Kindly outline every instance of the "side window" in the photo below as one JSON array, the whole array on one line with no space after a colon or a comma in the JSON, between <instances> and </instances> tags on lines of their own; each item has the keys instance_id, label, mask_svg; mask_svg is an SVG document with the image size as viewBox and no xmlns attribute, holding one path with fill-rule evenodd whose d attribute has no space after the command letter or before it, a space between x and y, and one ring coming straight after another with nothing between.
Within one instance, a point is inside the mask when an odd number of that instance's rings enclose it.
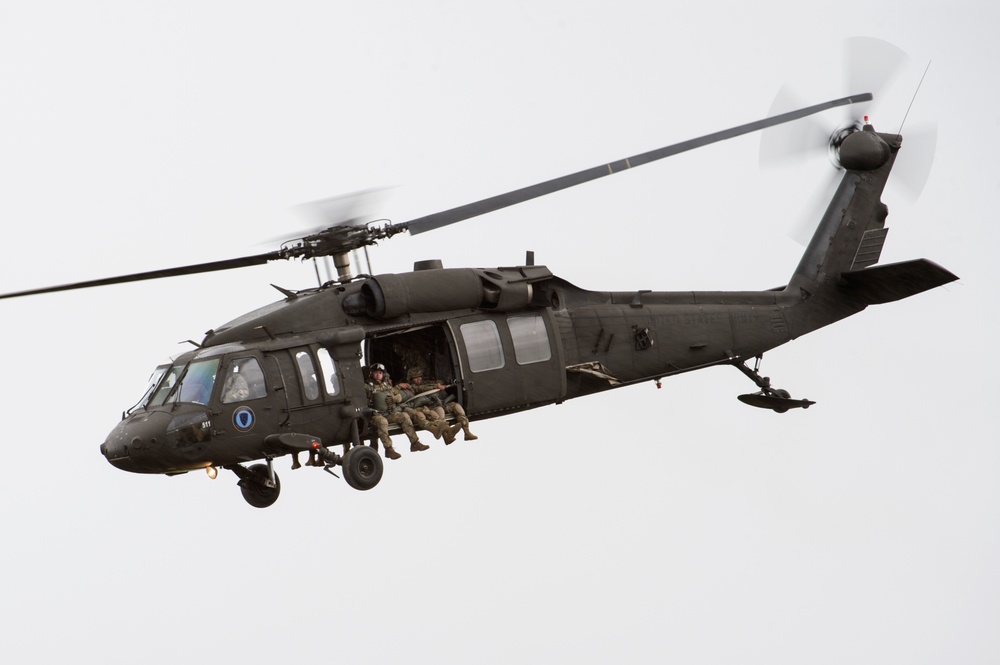
<instances>
[{"instance_id":1,"label":"side window","mask_svg":"<svg viewBox=\"0 0 1000 665\"><path fill-rule=\"evenodd\" d=\"M295 361L301 377L305 397L309 400L314 400L319 398L319 392L317 374L312 358L308 351L303 350L295 353Z\"/></svg>"},{"instance_id":2,"label":"side window","mask_svg":"<svg viewBox=\"0 0 1000 665\"><path fill-rule=\"evenodd\" d=\"M546 361L551 358L551 351L548 335L542 315L508 317L507 322L511 333L517 364L524 365Z\"/></svg>"},{"instance_id":3,"label":"side window","mask_svg":"<svg viewBox=\"0 0 1000 665\"><path fill-rule=\"evenodd\" d=\"M478 372L502 368L504 364L504 356L498 330L494 322L490 320L485 320L471 323L461 324L460 329L469 359L470 368L471 372Z\"/></svg>"},{"instance_id":4,"label":"side window","mask_svg":"<svg viewBox=\"0 0 1000 665\"><path fill-rule=\"evenodd\" d=\"M255 357L233 359L228 365L223 386L222 397L222 402L226 404L236 402L251 400L266 397L266 381L259 363Z\"/></svg>"},{"instance_id":5,"label":"side window","mask_svg":"<svg viewBox=\"0 0 1000 665\"><path fill-rule=\"evenodd\" d=\"M317 355L324 379L324 384L327 395L332 396L336 396L340 391L340 380L336 372L336 366L329 352L326 348L319 348Z\"/></svg>"}]
</instances>

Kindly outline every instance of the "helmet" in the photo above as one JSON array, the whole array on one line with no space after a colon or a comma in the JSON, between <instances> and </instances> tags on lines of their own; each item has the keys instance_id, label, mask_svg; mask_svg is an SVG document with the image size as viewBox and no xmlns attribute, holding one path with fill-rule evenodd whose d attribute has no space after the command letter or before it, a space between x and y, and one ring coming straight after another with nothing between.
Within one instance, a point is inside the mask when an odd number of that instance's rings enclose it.
<instances>
[{"instance_id":1,"label":"helmet","mask_svg":"<svg viewBox=\"0 0 1000 665\"><path fill-rule=\"evenodd\" d=\"M414 366L408 370L407 375L407 379L411 380L417 377L424 377L425 373L424 368L420 366Z\"/></svg>"},{"instance_id":2,"label":"helmet","mask_svg":"<svg viewBox=\"0 0 1000 665\"><path fill-rule=\"evenodd\" d=\"M370 368L370 372L381 371L384 373L386 369L384 365L380 363L374 363Z\"/></svg>"}]
</instances>

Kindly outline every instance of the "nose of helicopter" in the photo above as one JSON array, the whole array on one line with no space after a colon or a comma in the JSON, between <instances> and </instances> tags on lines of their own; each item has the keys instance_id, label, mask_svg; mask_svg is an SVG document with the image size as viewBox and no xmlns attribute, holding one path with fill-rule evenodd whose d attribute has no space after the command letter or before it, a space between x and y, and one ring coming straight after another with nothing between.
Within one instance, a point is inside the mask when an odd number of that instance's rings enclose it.
<instances>
[{"instance_id":1,"label":"nose of helicopter","mask_svg":"<svg viewBox=\"0 0 1000 665\"><path fill-rule=\"evenodd\" d=\"M100 451L113 466L122 470L137 473L155 473L161 470L154 468L152 463L163 444L165 429L165 419L170 418L165 414L148 413L133 415L117 424L100 447Z\"/></svg>"}]
</instances>

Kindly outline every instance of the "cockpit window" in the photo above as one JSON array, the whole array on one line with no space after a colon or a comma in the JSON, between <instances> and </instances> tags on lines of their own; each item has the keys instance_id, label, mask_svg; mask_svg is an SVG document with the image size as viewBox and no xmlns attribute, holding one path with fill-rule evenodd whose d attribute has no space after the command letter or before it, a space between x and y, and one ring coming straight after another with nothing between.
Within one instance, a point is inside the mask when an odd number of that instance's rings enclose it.
<instances>
[{"instance_id":1,"label":"cockpit window","mask_svg":"<svg viewBox=\"0 0 1000 665\"><path fill-rule=\"evenodd\" d=\"M151 375L147 383L147 386L142 396L136 404L126 412L131 413L141 406L146 405L158 383L169 368L169 365L161 365L156 368Z\"/></svg>"},{"instance_id":2,"label":"cockpit window","mask_svg":"<svg viewBox=\"0 0 1000 665\"><path fill-rule=\"evenodd\" d=\"M233 359L228 365L222 392L222 402L226 404L262 398L267 395L265 378L259 363L255 357Z\"/></svg>"},{"instance_id":3,"label":"cockpit window","mask_svg":"<svg viewBox=\"0 0 1000 665\"><path fill-rule=\"evenodd\" d=\"M218 358L191 362L182 379L179 391L178 402L189 402L207 405L211 396L220 362Z\"/></svg>"},{"instance_id":4,"label":"cockpit window","mask_svg":"<svg viewBox=\"0 0 1000 665\"><path fill-rule=\"evenodd\" d=\"M154 407L163 405L173 391L184 368L184 365L172 365L160 382L148 404L148 406Z\"/></svg>"},{"instance_id":5,"label":"cockpit window","mask_svg":"<svg viewBox=\"0 0 1000 665\"><path fill-rule=\"evenodd\" d=\"M171 366L160 382L147 406L155 407L171 402L192 402L207 405L211 395L220 361L217 357L212 359L195 361L185 366L179 364Z\"/></svg>"}]
</instances>

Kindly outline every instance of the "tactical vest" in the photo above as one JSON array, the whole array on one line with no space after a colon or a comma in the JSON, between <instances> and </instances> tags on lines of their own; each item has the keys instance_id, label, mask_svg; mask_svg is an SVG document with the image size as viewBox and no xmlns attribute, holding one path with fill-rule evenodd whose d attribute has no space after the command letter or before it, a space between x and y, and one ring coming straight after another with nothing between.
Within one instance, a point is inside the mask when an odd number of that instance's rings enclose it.
<instances>
[{"instance_id":1,"label":"tactical vest","mask_svg":"<svg viewBox=\"0 0 1000 665\"><path fill-rule=\"evenodd\" d=\"M385 390L376 390L371 393L371 406L377 411L383 413L389 410L386 397L389 395L389 391Z\"/></svg>"}]
</instances>

